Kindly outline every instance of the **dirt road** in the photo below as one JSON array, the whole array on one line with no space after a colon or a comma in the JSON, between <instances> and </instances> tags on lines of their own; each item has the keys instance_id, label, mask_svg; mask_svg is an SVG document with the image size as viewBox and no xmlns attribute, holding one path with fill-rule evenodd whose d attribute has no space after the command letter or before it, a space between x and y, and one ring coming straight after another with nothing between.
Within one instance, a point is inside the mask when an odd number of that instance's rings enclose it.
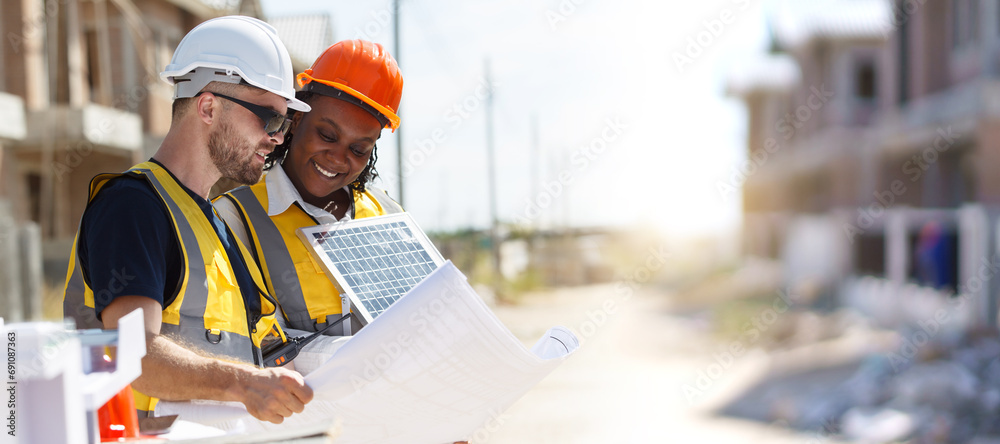
<instances>
[{"instance_id":1,"label":"dirt road","mask_svg":"<svg viewBox=\"0 0 1000 444\"><path fill-rule=\"evenodd\" d=\"M788 443L837 442L819 432L799 433L762 423L718 416L711 412L737 395L766 375L769 358L760 352L750 351L731 361L714 356L723 346L709 339L705 328L692 321L670 315L667 295L645 289L628 298L619 286L605 285L559 290L526 296L520 305L495 307L495 313L529 347L552 325L564 325L576 331L583 344L563 365L502 415L484 443L657 443L680 442L741 443ZM689 401L684 388L697 388L697 379L706 372L712 375L700 385L705 389Z\"/></svg>"}]
</instances>

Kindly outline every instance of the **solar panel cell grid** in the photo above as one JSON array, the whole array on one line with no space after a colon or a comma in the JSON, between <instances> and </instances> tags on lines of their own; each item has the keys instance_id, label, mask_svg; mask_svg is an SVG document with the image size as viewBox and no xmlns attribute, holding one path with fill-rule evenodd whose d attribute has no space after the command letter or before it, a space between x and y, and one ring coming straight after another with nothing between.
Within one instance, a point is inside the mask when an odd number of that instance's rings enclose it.
<instances>
[{"instance_id":1,"label":"solar panel cell grid","mask_svg":"<svg viewBox=\"0 0 1000 444\"><path fill-rule=\"evenodd\" d=\"M393 220L378 224L372 223L361 226L338 226L311 234L320 253L328 259L330 264L340 275L341 284L347 286L373 318L385 310L396 300L418 283L438 266L406 221ZM361 220L370 222L377 218ZM424 242L432 248L428 240Z\"/></svg>"}]
</instances>

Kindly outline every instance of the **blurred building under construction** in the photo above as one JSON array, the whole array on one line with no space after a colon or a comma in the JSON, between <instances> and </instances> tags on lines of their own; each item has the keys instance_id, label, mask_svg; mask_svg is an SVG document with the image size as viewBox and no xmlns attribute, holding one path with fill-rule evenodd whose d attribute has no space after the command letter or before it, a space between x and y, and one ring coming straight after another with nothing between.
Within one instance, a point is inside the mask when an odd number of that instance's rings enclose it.
<instances>
[{"instance_id":1,"label":"blurred building under construction","mask_svg":"<svg viewBox=\"0 0 1000 444\"><path fill-rule=\"evenodd\" d=\"M67 264L69 248L85 206L89 180L98 173L123 170L151 156L169 128L172 88L157 77L183 36L197 24L219 15L238 14L264 18L257 0L0 0L0 175L0 314L10 321L40 317L40 285L43 268L56 285ZM332 43L331 21L327 15L285 18L272 22L290 49L295 70L302 71L322 49Z\"/></svg>"},{"instance_id":2,"label":"blurred building under construction","mask_svg":"<svg viewBox=\"0 0 1000 444\"><path fill-rule=\"evenodd\" d=\"M744 101L748 111L747 162L732 181L743 186L745 254L782 260L789 290L850 304L893 324L928 318L943 306L957 327L996 326L1000 233L1000 80L1000 3L982 0L841 0L813 2L785 2L770 15L771 51L745 68L730 74L728 92Z\"/></svg>"}]
</instances>

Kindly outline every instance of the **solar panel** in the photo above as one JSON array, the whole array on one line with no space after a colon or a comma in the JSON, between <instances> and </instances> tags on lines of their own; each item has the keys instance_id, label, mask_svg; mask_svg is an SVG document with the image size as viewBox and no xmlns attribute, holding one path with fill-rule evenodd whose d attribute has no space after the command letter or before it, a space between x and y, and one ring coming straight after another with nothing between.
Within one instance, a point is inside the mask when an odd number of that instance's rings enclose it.
<instances>
[{"instance_id":1,"label":"solar panel","mask_svg":"<svg viewBox=\"0 0 1000 444\"><path fill-rule=\"evenodd\" d=\"M368 324L444 262L441 255L408 213L403 213L345 221L331 224L299 228L298 233L300 239L308 245L311 251L340 292L345 314L348 309L362 326ZM344 334L350 334L351 328L348 321Z\"/></svg>"}]
</instances>

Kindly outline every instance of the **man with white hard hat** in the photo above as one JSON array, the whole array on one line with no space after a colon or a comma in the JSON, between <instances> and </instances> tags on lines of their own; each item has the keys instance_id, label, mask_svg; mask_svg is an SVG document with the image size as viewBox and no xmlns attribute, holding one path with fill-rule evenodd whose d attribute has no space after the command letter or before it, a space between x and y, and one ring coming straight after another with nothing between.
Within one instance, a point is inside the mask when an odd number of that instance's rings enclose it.
<instances>
[{"instance_id":1,"label":"man with white hard hat","mask_svg":"<svg viewBox=\"0 0 1000 444\"><path fill-rule=\"evenodd\" d=\"M144 311L148 351L142 362L142 375L133 382L139 414L152 412L158 399L179 401L197 399L241 402L258 419L279 423L308 404L314 394L297 372L282 368L263 368L262 347L285 338L274 317L275 307L253 258L213 211L208 199L211 188L222 176L250 186L260 179L265 156L281 143L290 123L286 116L288 108L309 112L309 106L294 97L291 59L272 26L251 17L231 16L209 20L192 29L181 41L161 77L175 87L171 127L153 158L119 174L101 174L92 179L87 207L73 248L64 299L64 315L76 319L79 328L116 328L119 318L139 307Z\"/></svg>"}]
</instances>

